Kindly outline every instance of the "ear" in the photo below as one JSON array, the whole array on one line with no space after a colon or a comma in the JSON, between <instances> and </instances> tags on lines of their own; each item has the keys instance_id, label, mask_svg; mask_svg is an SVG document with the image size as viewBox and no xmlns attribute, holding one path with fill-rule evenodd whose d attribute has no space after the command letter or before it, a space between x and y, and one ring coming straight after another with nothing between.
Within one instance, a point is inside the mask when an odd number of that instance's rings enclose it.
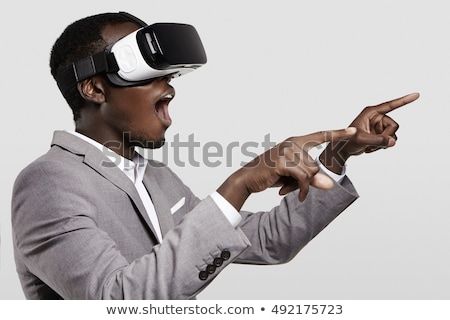
<instances>
[{"instance_id":1,"label":"ear","mask_svg":"<svg viewBox=\"0 0 450 320\"><path fill-rule=\"evenodd\" d=\"M101 104L105 102L105 95L104 84L99 78L94 76L94 77L89 78L82 81L77 84L77 87L80 94L86 101L91 102L97 104Z\"/></svg>"}]
</instances>

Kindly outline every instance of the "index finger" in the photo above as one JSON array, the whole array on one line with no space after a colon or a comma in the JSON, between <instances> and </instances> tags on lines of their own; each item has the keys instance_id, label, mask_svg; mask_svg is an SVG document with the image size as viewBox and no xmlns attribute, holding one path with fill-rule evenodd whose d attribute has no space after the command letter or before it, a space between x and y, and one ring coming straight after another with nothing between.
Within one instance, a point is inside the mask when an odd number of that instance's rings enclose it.
<instances>
[{"instance_id":1,"label":"index finger","mask_svg":"<svg viewBox=\"0 0 450 320\"><path fill-rule=\"evenodd\" d=\"M353 136L356 132L356 128L352 127L349 127L345 129L336 130L322 131L310 134L304 136L296 137L288 140L292 141L295 144L300 148L308 151L314 147L326 142L335 141L351 138L349 137Z\"/></svg>"},{"instance_id":2,"label":"index finger","mask_svg":"<svg viewBox=\"0 0 450 320\"><path fill-rule=\"evenodd\" d=\"M419 93L414 93L386 102L383 103L373 107L374 109L380 113L385 114L412 102L419 98Z\"/></svg>"}]
</instances>

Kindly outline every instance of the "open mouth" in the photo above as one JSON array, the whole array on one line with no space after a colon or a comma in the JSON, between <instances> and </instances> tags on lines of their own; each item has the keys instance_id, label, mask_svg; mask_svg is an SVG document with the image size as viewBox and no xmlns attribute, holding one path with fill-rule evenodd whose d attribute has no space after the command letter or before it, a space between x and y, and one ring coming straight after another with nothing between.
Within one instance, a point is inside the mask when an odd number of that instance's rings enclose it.
<instances>
[{"instance_id":1,"label":"open mouth","mask_svg":"<svg viewBox=\"0 0 450 320\"><path fill-rule=\"evenodd\" d=\"M165 95L159 100L157 102L155 105L155 109L156 113L163 124L167 127L171 126L172 121L169 114L168 109L170 101L174 98L174 94L173 93L169 93Z\"/></svg>"}]
</instances>

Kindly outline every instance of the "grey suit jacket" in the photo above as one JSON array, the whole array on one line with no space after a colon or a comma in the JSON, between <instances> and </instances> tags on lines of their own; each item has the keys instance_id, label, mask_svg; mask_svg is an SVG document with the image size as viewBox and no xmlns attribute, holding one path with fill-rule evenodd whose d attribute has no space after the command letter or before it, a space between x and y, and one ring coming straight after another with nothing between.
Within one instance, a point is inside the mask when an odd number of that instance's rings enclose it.
<instances>
[{"instance_id":1,"label":"grey suit jacket","mask_svg":"<svg viewBox=\"0 0 450 320\"><path fill-rule=\"evenodd\" d=\"M222 270L231 262L262 264L276 264L288 261L343 210L356 199L357 194L347 177L341 185L336 185L330 192L312 188L305 202L300 203L295 192L283 198L280 205L267 212L242 212L243 220L238 228L233 228L210 197L200 201L168 167L150 160L145 173L144 183L154 203L163 235L162 243L158 242L144 207L132 182L97 149L88 143L68 133L56 131L50 151L32 163L19 174L14 185L12 203L12 228L17 270L26 298L32 299L193 299Z\"/></svg>"}]
</instances>

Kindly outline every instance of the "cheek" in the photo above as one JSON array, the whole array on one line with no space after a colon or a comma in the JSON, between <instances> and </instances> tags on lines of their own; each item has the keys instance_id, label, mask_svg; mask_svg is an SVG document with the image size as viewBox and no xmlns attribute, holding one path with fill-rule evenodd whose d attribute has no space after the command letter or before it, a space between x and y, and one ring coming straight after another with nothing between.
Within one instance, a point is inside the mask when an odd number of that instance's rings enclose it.
<instances>
[{"instance_id":1,"label":"cheek","mask_svg":"<svg viewBox=\"0 0 450 320\"><path fill-rule=\"evenodd\" d=\"M109 96L110 98L106 103L104 110L104 115L111 119L123 122L143 122L152 117L154 106L151 95L147 94L143 94L142 90L135 90L139 88L121 88L112 91Z\"/></svg>"},{"instance_id":2,"label":"cheek","mask_svg":"<svg viewBox=\"0 0 450 320\"><path fill-rule=\"evenodd\" d=\"M165 129L155 110L155 105L162 93L162 89L157 86L148 85L150 86L119 88L111 88L107 95L107 101L102 107L103 116L114 129L117 133L130 132L133 136L136 135L144 136L148 139L160 139Z\"/></svg>"}]
</instances>

